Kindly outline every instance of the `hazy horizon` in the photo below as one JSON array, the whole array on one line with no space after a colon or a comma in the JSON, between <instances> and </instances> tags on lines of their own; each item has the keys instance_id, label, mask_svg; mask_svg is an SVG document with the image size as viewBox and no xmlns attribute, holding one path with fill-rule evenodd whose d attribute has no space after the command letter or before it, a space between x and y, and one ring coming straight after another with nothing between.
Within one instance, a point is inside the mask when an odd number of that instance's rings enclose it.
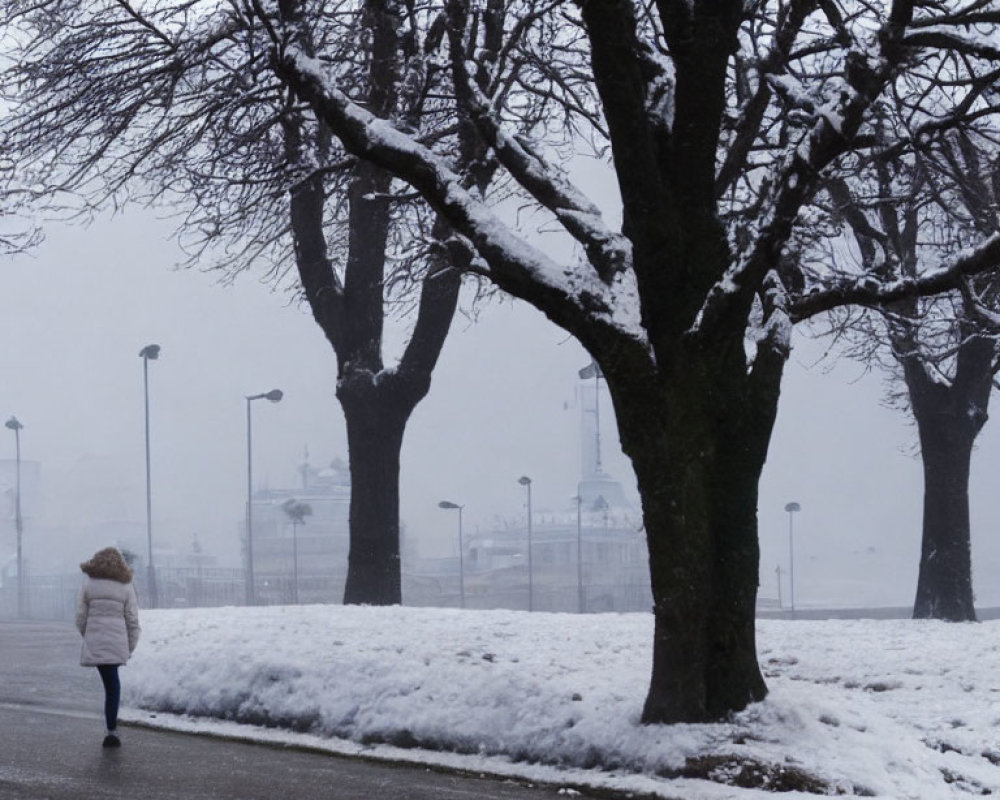
<instances>
[{"instance_id":1,"label":"hazy horizon","mask_svg":"<svg viewBox=\"0 0 1000 800\"><path fill-rule=\"evenodd\" d=\"M161 358L149 364L154 546L189 550L195 533L206 552L236 565L246 491L245 396L279 387L286 395L280 403L254 403L253 420L255 484L293 487L306 448L314 466L347 457L343 418L335 397L336 363L332 349L308 313L287 291L275 293L248 272L229 286L218 285L218 275L170 268L183 258L165 226L146 213L129 213L82 228L50 224L46 242L34 252L3 260L6 291L0 302L0 359L6 379L0 393L0 418L15 414L22 423L22 459L41 465L38 529L26 518L25 546L28 553L55 552L70 563L88 555L89 541L39 542L35 531L59 525L69 532L96 521L145 523L142 346L159 343ZM919 553L922 486L915 431L903 413L881 406L882 378L847 360L813 366L824 346L797 335L760 491L761 595L776 596L776 566L788 573L788 518L783 505L793 499L803 507L795 517L796 602L911 603ZM580 474L580 419L577 371L591 360L578 343L522 302L495 300L479 309L476 323L457 315L427 397L416 409L407 430L402 453L401 519L422 555L447 555L454 551L454 518L436 507L443 498L463 504L466 527L488 529L499 519L524 518L524 493L517 476L532 476L535 510L569 508ZM981 604L1000 603L1000 544L992 534L1000 506L989 486L1000 438L987 423L974 458L971 488L975 585ZM602 396L602 461L635 499L632 471L618 444L607 391ZM13 553L13 520L0 525L0 549ZM387 366L402 337L396 323L387 337ZM0 440L0 461L14 458L13 436ZM44 573L44 557L32 570Z\"/></svg>"}]
</instances>

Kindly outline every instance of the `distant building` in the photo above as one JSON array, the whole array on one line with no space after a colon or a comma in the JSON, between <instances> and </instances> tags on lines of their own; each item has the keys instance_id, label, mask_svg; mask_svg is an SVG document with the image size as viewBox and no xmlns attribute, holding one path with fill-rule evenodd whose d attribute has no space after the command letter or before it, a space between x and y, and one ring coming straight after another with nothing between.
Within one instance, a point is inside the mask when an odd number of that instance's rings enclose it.
<instances>
[{"instance_id":1,"label":"distant building","mask_svg":"<svg viewBox=\"0 0 1000 800\"><path fill-rule=\"evenodd\" d=\"M16 553L17 545L16 522L17 464L14 459L0 459L0 517L4 520L0 524L0 552L5 555L9 552L14 560L12 568L3 567L2 573L16 577ZM25 529L36 522L40 506L40 462L22 459L20 463L20 477L21 513ZM29 556L28 547L30 543L25 537L22 543L26 574L30 572L28 562Z\"/></svg>"},{"instance_id":2,"label":"distant building","mask_svg":"<svg viewBox=\"0 0 1000 800\"><path fill-rule=\"evenodd\" d=\"M600 373L594 364L579 372L585 383L578 388L581 401L581 476L574 505L558 511L532 509L530 599L528 572L528 527L526 517L514 524L465 534L463 558L425 560L404 577L404 602L415 605L459 605L464 585L465 606L471 608L507 608L573 612L644 611L652 607L646 544L640 515L628 499L620 483L602 470L600 431Z\"/></svg>"},{"instance_id":3,"label":"distant building","mask_svg":"<svg viewBox=\"0 0 1000 800\"><path fill-rule=\"evenodd\" d=\"M299 485L294 488L256 490L252 499L253 550L257 600L261 603L290 603L297 597L300 603L341 602L346 578L349 537L350 474L346 463L337 458L327 466L317 468L308 463L308 453L299 469ZM305 504L309 510L298 522L285 509L289 501ZM242 538L244 559L246 555L245 521Z\"/></svg>"},{"instance_id":4,"label":"distant building","mask_svg":"<svg viewBox=\"0 0 1000 800\"><path fill-rule=\"evenodd\" d=\"M572 509L559 512L543 511L532 514L531 549L531 607L538 611L596 612L650 610L651 601L646 543L637 516L630 507L614 507L598 503L581 504L579 516ZM527 565L528 532L525 520L520 526L474 534L469 539L466 561L466 606L527 608L529 603Z\"/></svg>"}]
</instances>

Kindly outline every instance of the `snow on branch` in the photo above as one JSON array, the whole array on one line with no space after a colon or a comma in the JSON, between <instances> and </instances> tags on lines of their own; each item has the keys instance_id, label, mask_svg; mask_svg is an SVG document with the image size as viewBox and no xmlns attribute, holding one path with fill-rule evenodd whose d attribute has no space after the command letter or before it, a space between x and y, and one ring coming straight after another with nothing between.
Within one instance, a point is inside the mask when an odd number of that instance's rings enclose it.
<instances>
[{"instance_id":1,"label":"snow on branch","mask_svg":"<svg viewBox=\"0 0 1000 800\"><path fill-rule=\"evenodd\" d=\"M823 170L839 156L850 149L869 109L891 78L903 54L896 45L902 29L891 20L882 27L879 35L856 43L843 56L843 74L830 81L829 100L822 103L814 102L800 87L797 81L787 76L766 75L767 83L810 123L809 131L801 138L792 143L776 170L762 203L763 213L752 245L710 290L690 330L694 334L707 331L739 310L762 283L769 270L781 260L781 252L793 232L800 209L814 191Z\"/></svg>"},{"instance_id":2,"label":"snow on branch","mask_svg":"<svg viewBox=\"0 0 1000 800\"><path fill-rule=\"evenodd\" d=\"M558 166L551 164L525 136L505 130L476 73L482 71L482 66L471 63L469 12L466 3L451 1L447 3L452 73L458 103L469 116L480 136L515 180L539 203L553 214L571 236L584 247L590 262L604 281L610 283L613 276L631 266L631 241L606 226L599 208L575 186Z\"/></svg>"},{"instance_id":3,"label":"snow on branch","mask_svg":"<svg viewBox=\"0 0 1000 800\"><path fill-rule=\"evenodd\" d=\"M310 58L294 45L273 52L272 63L275 73L312 106L349 151L382 167L410 184L470 242L488 266L488 276L501 288L516 296L527 299L541 295L556 296L568 301L567 312L602 319L609 325L640 341L647 339L634 314L622 314L623 303L615 302L628 286L620 280L614 280L611 286L600 280L589 265L578 267L559 265L508 227L488 206L463 187L461 178L437 154L355 103L328 78L319 62Z\"/></svg>"},{"instance_id":4,"label":"snow on branch","mask_svg":"<svg viewBox=\"0 0 1000 800\"><path fill-rule=\"evenodd\" d=\"M1000 45L995 34L977 34L971 31L961 32L950 27L940 26L922 28L904 36L903 43L910 47L929 47L944 50L949 50L967 55L990 59L1000 60Z\"/></svg>"},{"instance_id":5,"label":"snow on branch","mask_svg":"<svg viewBox=\"0 0 1000 800\"><path fill-rule=\"evenodd\" d=\"M776 270L771 270L765 277L762 295L762 324L748 329L748 337L759 353L766 347L780 354L783 360L791 352L791 331L792 325L788 315L788 296L780 277Z\"/></svg>"},{"instance_id":6,"label":"snow on branch","mask_svg":"<svg viewBox=\"0 0 1000 800\"><path fill-rule=\"evenodd\" d=\"M599 209L556 168L548 163L525 138L505 131L491 110L489 101L476 84L465 60L455 59L456 84L462 101L483 137L493 149L498 159L525 190L555 215L569 233L584 247L590 261L605 281L610 281L614 275L630 267L632 250L630 240L606 226Z\"/></svg>"},{"instance_id":7,"label":"snow on branch","mask_svg":"<svg viewBox=\"0 0 1000 800\"><path fill-rule=\"evenodd\" d=\"M716 180L716 194L721 197L733 184L746 167L747 159L755 143L773 92L784 92L804 103L804 107L790 109L789 116L806 114L807 119L815 113L814 104L796 81L787 74L789 55L806 19L813 9L810 3L789 3L783 12L779 14L771 45L758 61L757 70L761 78L756 89L742 104L731 126L737 133L727 150ZM823 9L831 24L839 31L843 31L843 21L836 9L828 6Z\"/></svg>"},{"instance_id":8,"label":"snow on branch","mask_svg":"<svg viewBox=\"0 0 1000 800\"><path fill-rule=\"evenodd\" d=\"M970 280L962 280L960 287L963 299L963 306L970 317L978 326L987 330L994 336L1000 333L1000 313L991 306L973 286Z\"/></svg>"},{"instance_id":9,"label":"snow on branch","mask_svg":"<svg viewBox=\"0 0 1000 800\"><path fill-rule=\"evenodd\" d=\"M909 277L883 283L869 275L843 281L828 289L813 292L802 297L792 299L789 304L790 316L794 322L805 320L823 312L848 305L877 306L908 298L933 295L946 291L961 288L964 278L992 270L1000 270L1000 234L993 234L977 247L962 251L949 263L921 277Z\"/></svg>"}]
</instances>

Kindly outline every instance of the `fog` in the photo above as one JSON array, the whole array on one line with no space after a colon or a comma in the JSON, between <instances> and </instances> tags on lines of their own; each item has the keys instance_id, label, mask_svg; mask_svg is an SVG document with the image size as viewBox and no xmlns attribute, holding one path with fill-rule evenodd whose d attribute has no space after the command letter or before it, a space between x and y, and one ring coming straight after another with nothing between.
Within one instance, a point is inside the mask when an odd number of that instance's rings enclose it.
<instances>
[{"instance_id":1,"label":"fog","mask_svg":"<svg viewBox=\"0 0 1000 800\"><path fill-rule=\"evenodd\" d=\"M4 291L0 299L0 417L18 416L25 471L38 468L38 484L26 479L24 541L35 575L66 568L125 529L146 531L142 346L160 344L160 359L149 362L153 537L156 550L187 552L195 539L222 564L236 566L246 493L246 396L279 387L286 395L280 403L253 403L254 485L293 486L306 452L313 466L347 458L343 418L334 395L337 362L322 332L287 288L276 291L248 272L227 287L218 274L173 268L183 257L169 237L170 227L143 214L125 214L85 228L49 224L45 243L34 252L1 261ZM915 430L901 412L882 407L882 378L853 363L829 358L817 365L824 344L797 337L759 498L762 595L776 596L778 565L787 575L789 527L786 502L802 504L793 522L796 603L909 604L915 588L919 548L922 489ZM524 493L517 476L532 476L535 509L568 509L580 475L580 415L577 371L591 360L576 342L524 304L497 300L479 309L477 322L462 314L454 322L429 394L413 415L404 441L400 510L408 541L424 556L453 553L454 518L436 507L443 498L462 504L469 530L524 516ZM994 533L1000 503L991 484L1000 447L1000 434L988 423L974 458L972 488L975 583L979 604L1000 604L1000 546ZM638 503L629 464L617 446L612 415L605 391L601 416L604 466ZM14 554L14 519L8 513L0 522L0 562ZM0 461L14 459L14 436L0 437ZM402 334L397 329L390 337L388 364Z\"/></svg>"}]
</instances>

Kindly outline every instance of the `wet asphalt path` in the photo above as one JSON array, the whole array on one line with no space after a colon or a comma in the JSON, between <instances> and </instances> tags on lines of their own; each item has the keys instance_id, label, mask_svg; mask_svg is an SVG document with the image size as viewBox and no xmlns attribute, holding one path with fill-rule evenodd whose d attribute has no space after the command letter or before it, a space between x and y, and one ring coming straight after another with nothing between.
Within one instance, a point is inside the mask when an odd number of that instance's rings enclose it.
<instances>
[{"instance_id":1,"label":"wet asphalt path","mask_svg":"<svg viewBox=\"0 0 1000 800\"><path fill-rule=\"evenodd\" d=\"M415 767L391 765L269 746L122 725L122 749L102 749L103 723L99 713L104 698L96 670L78 667L79 639L74 627L65 623L0 622L0 800L208 800L396 800L557 800L557 790Z\"/></svg>"}]
</instances>

